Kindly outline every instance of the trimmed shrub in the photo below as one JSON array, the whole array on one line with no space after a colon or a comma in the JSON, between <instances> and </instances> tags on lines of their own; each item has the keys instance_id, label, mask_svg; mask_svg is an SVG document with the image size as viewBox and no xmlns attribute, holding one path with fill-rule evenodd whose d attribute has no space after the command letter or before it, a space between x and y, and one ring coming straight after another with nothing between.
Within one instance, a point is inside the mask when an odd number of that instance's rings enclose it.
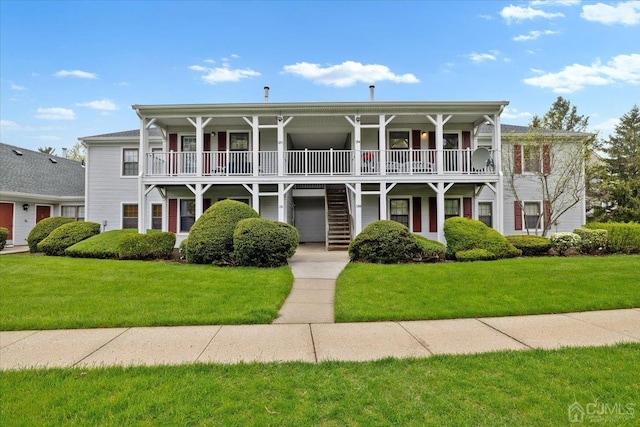
<instances>
[{"instance_id":1,"label":"trimmed shrub","mask_svg":"<svg viewBox=\"0 0 640 427\"><path fill-rule=\"evenodd\" d=\"M493 253L488 251L485 249L477 248L475 249L465 250L456 252L455 255L456 259L461 262L494 260L498 257Z\"/></svg>"},{"instance_id":2,"label":"trimmed shrub","mask_svg":"<svg viewBox=\"0 0 640 427\"><path fill-rule=\"evenodd\" d=\"M153 232L146 235L151 251L150 255L152 259L170 259L173 254L173 250L175 246L176 237L174 233L155 230Z\"/></svg>"},{"instance_id":3,"label":"trimmed shrub","mask_svg":"<svg viewBox=\"0 0 640 427\"><path fill-rule=\"evenodd\" d=\"M37 245L37 250L51 256L62 256L67 248L90 237L100 233L100 224L92 222L86 222L74 221L62 225L53 230L50 234Z\"/></svg>"},{"instance_id":4,"label":"trimmed shrub","mask_svg":"<svg viewBox=\"0 0 640 427\"><path fill-rule=\"evenodd\" d=\"M362 230L349 245L349 256L351 261L355 261L387 264L406 263L411 262L415 259L420 259L422 252L422 248L418 241L406 226L394 221L388 220L380 220L370 224Z\"/></svg>"},{"instance_id":5,"label":"trimmed shrub","mask_svg":"<svg viewBox=\"0 0 640 427\"><path fill-rule=\"evenodd\" d=\"M573 232L581 237L579 251L584 254L592 254L590 255L605 253L607 249L608 242L607 231L602 229L598 229L577 228Z\"/></svg>"},{"instance_id":6,"label":"trimmed shrub","mask_svg":"<svg viewBox=\"0 0 640 427\"><path fill-rule=\"evenodd\" d=\"M127 260L167 259L171 257L175 243L175 234L168 232L155 231L150 234L145 234L131 233L122 235L119 241L118 248L118 255L120 259Z\"/></svg>"},{"instance_id":7,"label":"trimmed shrub","mask_svg":"<svg viewBox=\"0 0 640 427\"><path fill-rule=\"evenodd\" d=\"M414 238L416 238L417 242L420 247L421 251L421 262L435 262L444 261L446 253L446 246L438 241L428 239L422 236L417 234L413 234Z\"/></svg>"},{"instance_id":8,"label":"trimmed shrub","mask_svg":"<svg viewBox=\"0 0 640 427\"><path fill-rule=\"evenodd\" d=\"M505 237L479 220L474 220L461 217L454 217L446 220L444 224L444 232L447 243L447 249L446 254L447 258L455 259L457 252L473 249L484 249L488 252L494 254L497 258L507 258L519 256L523 253L514 247Z\"/></svg>"},{"instance_id":9,"label":"trimmed shrub","mask_svg":"<svg viewBox=\"0 0 640 427\"><path fill-rule=\"evenodd\" d=\"M294 254L299 242L299 234L296 228L286 223L258 218L248 218L238 222L233 235L234 251L234 257L239 266L278 267L286 264L288 259Z\"/></svg>"},{"instance_id":10,"label":"trimmed shrub","mask_svg":"<svg viewBox=\"0 0 640 427\"><path fill-rule=\"evenodd\" d=\"M546 254L552 247L550 240L546 237L530 235L515 235L511 236L506 236L507 240L517 249L521 250L523 256L538 256Z\"/></svg>"},{"instance_id":11,"label":"trimmed shrub","mask_svg":"<svg viewBox=\"0 0 640 427\"><path fill-rule=\"evenodd\" d=\"M214 204L201 215L191 228L189 234L189 243L186 247L187 260L189 263L206 264L212 263L221 265L234 263L233 254L233 233L238 222L243 219L250 218L258 218L259 216L251 207L244 203L232 200L222 200Z\"/></svg>"},{"instance_id":12,"label":"trimmed shrub","mask_svg":"<svg viewBox=\"0 0 640 427\"><path fill-rule=\"evenodd\" d=\"M4 249L7 239L9 232L7 228L1 227L0 228L0 250Z\"/></svg>"},{"instance_id":13,"label":"trimmed shrub","mask_svg":"<svg viewBox=\"0 0 640 427\"><path fill-rule=\"evenodd\" d=\"M580 246L580 236L574 233L568 232L560 232L558 233L554 233L550 236L550 240L554 249L559 253L563 254L571 248L578 249Z\"/></svg>"},{"instance_id":14,"label":"trimmed shrub","mask_svg":"<svg viewBox=\"0 0 640 427\"><path fill-rule=\"evenodd\" d=\"M50 217L41 220L35 225L28 235L27 240L30 252L39 252L37 247L40 242L50 235L51 232L60 226L75 221L74 219L63 217Z\"/></svg>"},{"instance_id":15,"label":"trimmed shrub","mask_svg":"<svg viewBox=\"0 0 640 427\"><path fill-rule=\"evenodd\" d=\"M627 223L615 222L609 223L588 223L583 227L591 229L602 229L607 230L608 244L608 250L612 253L624 253L629 254L636 253L640 253L640 223L631 222Z\"/></svg>"},{"instance_id":16,"label":"trimmed shrub","mask_svg":"<svg viewBox=\"0 0 640 427\"><path fill-rule=\"evenodd\" d=\"M137 234L137 230L133 229L119 229L104 232L77 243L71 246L65 250L65 255L73 257L109 259L119 259L119 242L123 235Z\"/></svg>"},{"instance_id":17,"label":"trimmed shrub","mask_svg":"<svg viewBox=\"0 0 640 427\"><path fill-rule=\"evenodd\" d=\"M188 242L188 238L186 238L182 240L179 246L179 250L180 258L182 259L186 259L187 254L186 256Z\"/></svg>"}]
</instances>

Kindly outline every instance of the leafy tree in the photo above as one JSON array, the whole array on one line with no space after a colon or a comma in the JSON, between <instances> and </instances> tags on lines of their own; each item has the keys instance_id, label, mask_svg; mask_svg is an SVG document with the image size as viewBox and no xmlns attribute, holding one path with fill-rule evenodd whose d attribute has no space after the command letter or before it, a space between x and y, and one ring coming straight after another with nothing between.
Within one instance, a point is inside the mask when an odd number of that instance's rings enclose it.
<instances>
[{"instance_id":1,"label":"leafy tree","mask_svg":"<svg viewBox=\"0 0 640 427\"><path fill-rule=\"evenodd\" d=\"M39 147L38 150L39 152L52 155L55 155L55 148L48 146L44 147Z\"/></svg>"},{"instance_id":2,"label":"leafy tree","mask_svg":"<svg viewBox=\"0 0 640 427\"><path fill-rule=\"evenodd\" d=\"M606 167L605 172L600 177L598 188L601 197L604 202L604 206L595 209L595 217L600 220L607 219L615 221L640 221L640 112L638 106L634 105L630 111L622 116L618 125L616 125L614 134L609 136L608 140L602 142L602 150L606 156L604 160Z\"/></svg>"},{"instance_id":3,"label":"leafy tree","mask_svg":"<svg viewBox=\"0 0 640 427\"><path fill-rule=\"evenodd\" d=\"M71 149L67 150L66 157L67 158L73 160L79 161L83 161L85 160L86 152L86 148L82 144L81 142L77 142Z\"/></svg>"},{"instance_id":4,"label":"leafy tree","mask_svg":"<svg viewBox=\"0 0 640 427\"><path fill-rule=\"evenodd\" d=\"M535 189L540 195L536 197L544 200L543 207L535 233L540 230L542 236L546 236L565 213L576 206L585 196L585 163L594 146L595 135L584 132L588 124L588 117L577 114L577 108L562 97L558 97L544 116L533 116L527 134L503 134L503 163L505 180L507 187L522 210L524 209L523 189ZM525 174L519 172L523 165L516 166L516 162L521 162L515 150L516 144L521 147L522 152L536 150L541 160L540 170ZM532 230L526 229L528 234Z\"/></svg>"}]
</instances>

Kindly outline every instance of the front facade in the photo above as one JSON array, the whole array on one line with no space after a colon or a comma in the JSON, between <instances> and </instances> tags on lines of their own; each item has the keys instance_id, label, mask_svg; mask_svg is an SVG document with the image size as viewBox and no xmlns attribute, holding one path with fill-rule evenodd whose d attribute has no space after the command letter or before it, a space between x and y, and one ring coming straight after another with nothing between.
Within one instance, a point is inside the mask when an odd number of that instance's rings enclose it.
<instances>
[{"instance_id":1,"label":"front facade","mask_svg":"<svg viewBox=\"0 0 640 427\"><path fill-rule=\"evenodd\" d=\"M36 223L45 218L52 216L65 216L84 221L85 169L81 162L0 143L0 226L9 229L7 246L26 245L28 234Z\"/></svg>"},{"instance_id":2,"label":"front facade","mask_svg":"<svg viewBox=\"0 0 640 427\"><path fill-rule=\"evenodd\" d=\"M508 102L372 102L353 103L279 103L184 105L133 105L140 119L140 130L82 138L87 148L86 219L103 224L105 229L123 228L158 229L175 232L179 241L187 236L189 228L209 205L221 199L232 198L248 203L263 217L290 223L299 230L302 242L324 242L329 249L343 247L368 224L379 219L391 219L406 225L415 233L444 242L443 225L446 218L456 215L479 219L505 234L513 234L515 224L504 219L513 205L505 194L502 170L500 114Z\"/></svg>"}]
</instances>

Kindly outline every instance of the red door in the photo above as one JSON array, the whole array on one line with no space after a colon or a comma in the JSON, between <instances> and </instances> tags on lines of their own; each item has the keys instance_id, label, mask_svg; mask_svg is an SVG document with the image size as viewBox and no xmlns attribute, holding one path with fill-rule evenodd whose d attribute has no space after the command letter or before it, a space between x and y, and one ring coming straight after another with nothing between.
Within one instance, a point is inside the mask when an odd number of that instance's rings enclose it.
<instances>
[{"instance_id":1,"label":"red door","mask_svg":"<svg viewBox=\"0 0 640 427\"><path fill-rule=\"evenodd\" d=\"M43 219L50 217L51 213L51 209L50 206L42 206L38 205L37 207L36 205L36 223L37 223Z\"/></svg>"},{"instance_id":2,"label":"red door","mask_svg":"<svg viewBox=\"0 0 640 427\"><path fill-rule=\"evenodd\" d=\"M0 203L0 227L4 227L4 228L8 229L7 241L13 241L13 225L14 207L14 203Z\"/></svg>"}]
</instances>

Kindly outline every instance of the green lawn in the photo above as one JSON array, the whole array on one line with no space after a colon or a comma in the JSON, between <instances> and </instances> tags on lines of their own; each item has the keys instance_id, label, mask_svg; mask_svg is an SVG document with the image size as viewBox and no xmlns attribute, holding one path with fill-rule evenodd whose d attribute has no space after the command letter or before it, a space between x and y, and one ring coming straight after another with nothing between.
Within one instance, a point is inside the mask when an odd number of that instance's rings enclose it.
<instances>
[{"instance_id":1,"label":"green lawn","mask_svg":"<svg viewBox=\"0 0 640 427\"><path fill-rule=\"evenodd\" d=\"M441 356L418 360L387 360L363 363L336 362L317 364L291 363L279 364L200 365L170 367L28 370L0 372L0 414L5 425L119 426L123 425L266 426L544 426L569 425L568 409L575 401L583 407L610 408L605 421L607 425L639 425L640 415L640 344L625 344L612 347L563 349L555 351L502 352L469 356Z\"/></svg>"},{"instance_id":2,"label":"green lawn","mask_svg":"<svg viewBox=\"0 0 640 427\"><path fill-rule=\"evenodd\" d=\"M228 268L167 262L152 262L82 259L24 254L0 256L0 330L54 329L137 326L272 323L291 288L293 277L288 267L273 269L243 268Z\"/></svg>"},{"instance_id":3,"label":"green lawn","mask_svg":"<svg viewBox=\"0 0 640 427\"><path fill-rule=\"evenodd\" d=\"M356 263L349 264L337 280L335 313L337 322L364 321L437 319L551 313L640 307L640 255L628 256L519 258L486 262L393 265L380 265Z\"/></svg>"}]
</instances>

